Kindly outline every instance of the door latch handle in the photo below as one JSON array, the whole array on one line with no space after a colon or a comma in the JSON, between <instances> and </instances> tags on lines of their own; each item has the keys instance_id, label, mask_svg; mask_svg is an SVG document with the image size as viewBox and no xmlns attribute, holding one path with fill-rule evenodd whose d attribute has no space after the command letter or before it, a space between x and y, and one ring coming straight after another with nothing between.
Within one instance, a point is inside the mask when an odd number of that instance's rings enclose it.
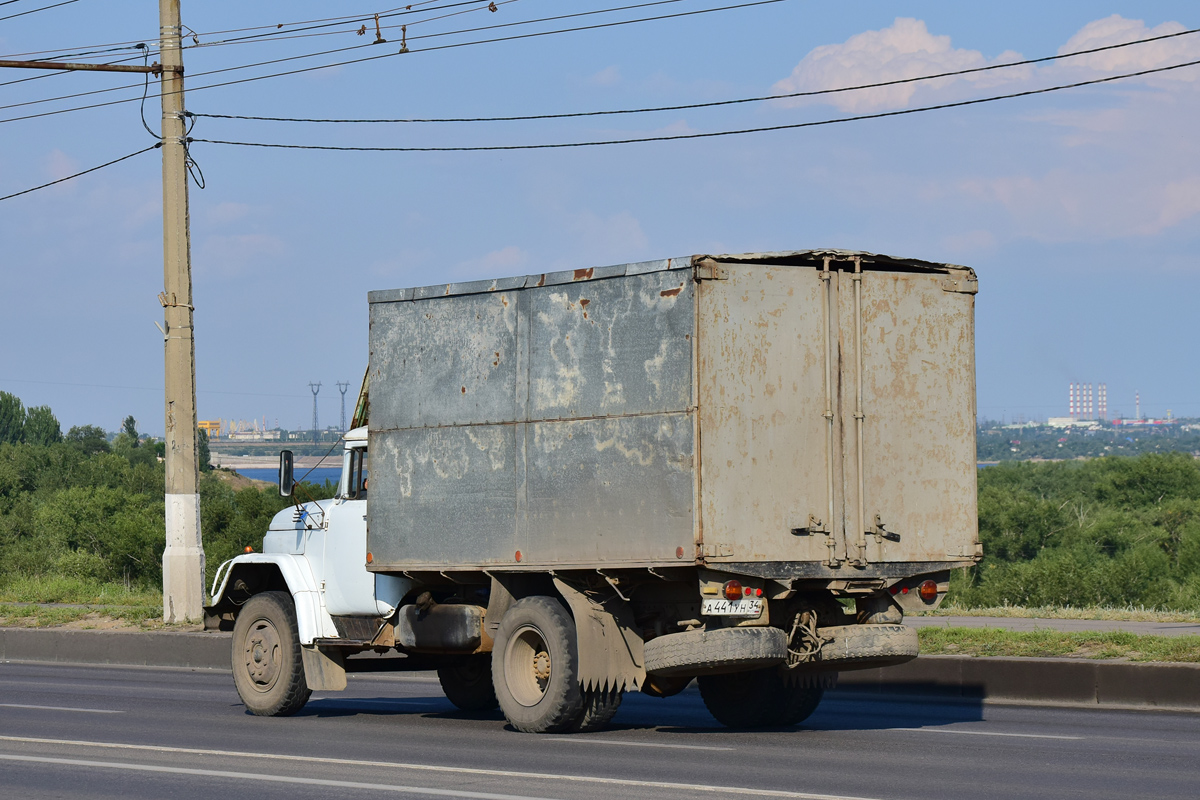
<instances>
[{"instance_id":1,"label":"door latch handle","mask_svg":"<svg viewBox=\"0 0 1200 800\"><path fill-rule=\"evenodd\" d=\"M824 534L828 532L821 520L817 519L814 514L810 514L805 527L800 527L791 529L792 535L800 536L819 533Z\"/></svg>"},{"instance_id":2,"label":"door latch handle","mask_svg":"<svg viewBox=\"0 0 1200 800\"><path fill-rule=\"evenodd\" d=\"M873 527L868 532L876 537L877 541L881 543L884 539L894 542L899 542L901 538L900 534L896 532L886 530L880 514L875 514Z\"/></svg>"}]
</instances>

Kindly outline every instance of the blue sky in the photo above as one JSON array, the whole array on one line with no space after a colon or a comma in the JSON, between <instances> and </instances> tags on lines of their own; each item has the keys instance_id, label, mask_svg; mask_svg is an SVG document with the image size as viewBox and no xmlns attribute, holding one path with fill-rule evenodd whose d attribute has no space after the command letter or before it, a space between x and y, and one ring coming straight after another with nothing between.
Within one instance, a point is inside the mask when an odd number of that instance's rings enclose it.
<instances>
[{"instance_id":1,"label":"blue sky","mask_svg":"<svg viewBox=\"0 0 1200 800\"><path fill-rule=\"evenodd\" d=\"M307 382L322 380L321 423L337 422L339 380L360 381L366 362L366 291L690 254L832 246L962 263L979 271L977 362L980 414L990 418L1064 415L1069 381L1108 382L1110 411L1132 414L1135 389L1146 413L1200 416L1200 373L1195 345L1200 205L1200 66L1151 77L985 105L816 128L691 141L547 151L487 153L337 153L193 145L208 188L190 191L200 417L257 418L306 428L312 411ZM425 46L497 36L496 31L421 39L417 36L617 6L616 2L513 0L439 20L442 11L410 16L410 53L371 62L205 90L205 71L364 43L371 38L344 34L188 49L188 107L192 112L297 117L474 117L681 104L865 83L1034 57L1200 27L1200 6L1193 2L786 2L605 29L425 52ZM74 181L0 204L0 388L54 409L65 426L92 423L114 430L128 413L148 432L161 433L162 342L152 323L161 317L161 189L158 153L149 153ZM1200 59L1200 34L1062 62L923 84L911 91L875 90L802 103L783 101L633 116L456 125L304 125L200 118L192 135L200 138L359 146L437 146L577 141L766 126L958 101ZM0 124L0 196L60 177L151 145L135 101ZM157 38L154 5L82 1L0 23L0 56ZM205 46L233 35L213 32L381 10L344 3L183 1L184 22ZM140 95L136 77L78 73L0 86L1 119ZM714 8L734 1L681 0L654 7L506 29L513 33ZM130 87L89 97L18 106L35 100L111 87ZM389 42L353 56L395 51L399 31L385 31ZM277 65L226 73L227 80L281 70ZM307 66L344 59L329 55L290 63ZM157 128L157 100L150 100L145 118ZM31 77L23 71L3 70L0 81ZM24 0L0 12L48 5Z\"/></svg>"}]
</instances>

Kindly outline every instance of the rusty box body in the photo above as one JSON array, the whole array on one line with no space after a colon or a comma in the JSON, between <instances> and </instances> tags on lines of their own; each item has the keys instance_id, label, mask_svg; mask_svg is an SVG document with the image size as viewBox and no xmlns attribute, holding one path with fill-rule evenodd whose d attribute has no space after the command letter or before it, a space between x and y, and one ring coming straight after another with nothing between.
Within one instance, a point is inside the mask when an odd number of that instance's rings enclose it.
<instances>
[{"instance_id":1,"label":"rusty box body","mask_svg":"<svg viewBox=\"0 0 1200 800\"><path fill-rule=\"evenodd\" d=\"M855 252L833 250L692 257L463 284L370 293L369 546L375 571L547 570L698 565L766 578L832 580L917 575L971 562L977 553L974 338L975 274L968 268Z\"/></svg>"}]
</instances>

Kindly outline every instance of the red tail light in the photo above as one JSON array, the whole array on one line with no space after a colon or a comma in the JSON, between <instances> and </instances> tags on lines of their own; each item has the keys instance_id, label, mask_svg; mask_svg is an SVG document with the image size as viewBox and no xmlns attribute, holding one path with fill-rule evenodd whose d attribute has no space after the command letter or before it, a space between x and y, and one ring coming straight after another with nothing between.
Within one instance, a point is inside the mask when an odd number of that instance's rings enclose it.
<instances>
[{"instance_id":1,"label":"red tail light","mask_svg":"<svg viewBox=\"0 0 1200 800\"><path fill-rule=\"evenodd\" d=\"M937 599L938 593L938 587L936 582L932 580L926 580L920 584L918 591L919 595L924 602L931 603Z\"/></svg>"}]
</instances>

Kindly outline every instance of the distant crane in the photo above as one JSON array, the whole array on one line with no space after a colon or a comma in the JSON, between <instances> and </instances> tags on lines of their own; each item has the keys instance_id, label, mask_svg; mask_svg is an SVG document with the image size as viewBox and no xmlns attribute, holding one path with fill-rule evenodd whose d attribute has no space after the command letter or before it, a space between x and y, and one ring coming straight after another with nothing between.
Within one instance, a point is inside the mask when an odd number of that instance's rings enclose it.
<instances>
[{"instance_id":1,"label":"distant crane","mask_svg":"<svg viewBox=\"0 0 1200 800\"><path fill-rule=\"evenodd\" d=\"M336 384L341 394L341 409L340 430L345 433L346 429L345 396L350 386L350 382L337 382Z\"/></svg>"},{"instance_id":2,"label":"distant crane","mask_svg":"<svg viewBox=\"0 0 1200 800\"><path fill-rule=\"evenodd\" d=\"M313 396L312 428L314 441L318 441L319 437L318 406L317 401L317 396L322 385L320 382L309 382L309 386Z\"/></svg>"}]
</instances>

